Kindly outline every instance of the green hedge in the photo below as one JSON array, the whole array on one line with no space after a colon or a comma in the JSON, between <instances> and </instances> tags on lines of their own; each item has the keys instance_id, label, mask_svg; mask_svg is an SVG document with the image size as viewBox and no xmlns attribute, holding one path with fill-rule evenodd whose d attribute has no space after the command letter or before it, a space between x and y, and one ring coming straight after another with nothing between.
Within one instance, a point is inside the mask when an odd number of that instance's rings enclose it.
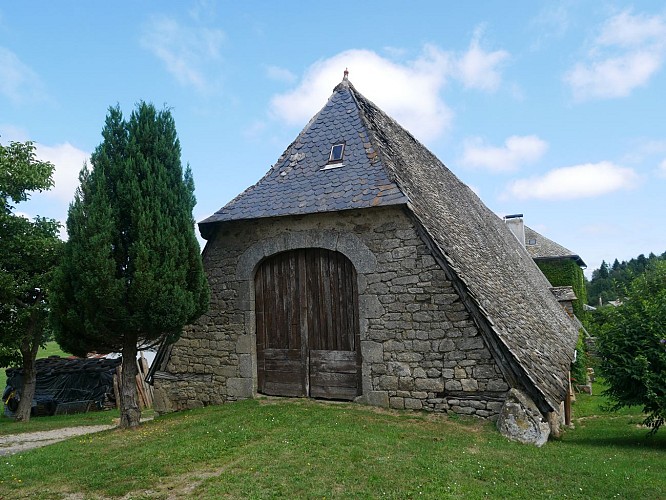
<instances>
[{"instance_id":1,"label":"green hedge","mask_svg":"<svg viewBox=\"0 0 666 500\"><path fill-rule=\"evenodd\" d=\"M553 261L538 261L537 264L539 268L547 278L552 286L571 286L578 299L573 302L573 307L574 313L581 321L585 322L586 316L586 312L583 308L583 304L587 304L587 294L585 285L583 272L573 259L564 259Z\"/></svg>"},{"instance_id":2,"label":"green hedge","mask_svg":"<svg viewBox=\"0 0 666 500\"><path fill-rule=\"evenodd\" d=\"M576 347L577 355L576 361L571 365L571 377L576 385L585 385L587 382L587 367L590 365L584 341L584 334L581 329Z\"/></svg>"}]
</instances>

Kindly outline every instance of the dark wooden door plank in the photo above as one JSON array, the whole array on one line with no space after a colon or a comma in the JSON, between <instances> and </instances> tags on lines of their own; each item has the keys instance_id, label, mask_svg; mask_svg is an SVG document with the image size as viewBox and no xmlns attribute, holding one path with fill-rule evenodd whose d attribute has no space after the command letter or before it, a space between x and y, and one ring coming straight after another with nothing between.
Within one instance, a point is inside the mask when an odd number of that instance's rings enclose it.
<instances>
[{"instance_id":1,"label":"dark wooden door plank","mask_svg":"<svg viewBox=\"0 0 666 500\"><path fill-rule=\"evenodd\" d=\"M356 288L356 273L350 261L341 253L323 249L301 249L278 254L267 259L260 265L255 278L255 302L256 308L258 383L259 391L268 394L291 396L306 396L339 399L352 399L360 393L360 356L358 338L358 296Z\"/></svg>"}]
</instances>

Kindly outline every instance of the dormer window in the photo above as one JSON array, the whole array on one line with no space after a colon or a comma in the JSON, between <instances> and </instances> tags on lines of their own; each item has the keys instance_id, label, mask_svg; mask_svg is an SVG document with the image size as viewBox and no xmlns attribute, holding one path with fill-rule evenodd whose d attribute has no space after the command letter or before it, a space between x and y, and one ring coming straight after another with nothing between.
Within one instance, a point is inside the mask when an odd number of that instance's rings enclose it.
<instances>
[{"instance_id":1,"label":"dormer window","mask_svg":"<svg viewBox=\"0 0 666 500\"><path fill-rule=\"evenodd\" d=\"M342 162L344 153L345 144L343 143L332 145L329 158L328 163L337 163Z\"/></svg>"}]
</instances>

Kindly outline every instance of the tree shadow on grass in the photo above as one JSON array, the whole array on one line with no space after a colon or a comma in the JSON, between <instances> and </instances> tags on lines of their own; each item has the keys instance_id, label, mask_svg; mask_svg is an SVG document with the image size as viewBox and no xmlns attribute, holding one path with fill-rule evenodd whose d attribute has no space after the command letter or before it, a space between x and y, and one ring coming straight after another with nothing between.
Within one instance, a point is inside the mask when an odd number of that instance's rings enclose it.
<instances>
[{"instance_id":1,"label":"tree shadow on grass","mask_svg":"<svg viewBox=\"0 0 666 500\"><path fill-rule=\"evenodd\" d=\"M662 432L666 429L660 430L656 435L649 435L649 429L643 430L642 429L631 435L621 435L609 433L610 434L605 436L599 435L583 435L573 436L568 439L565 438L565 442L569 445L585 447L603 447L633 449L666 451L666 433Z\"/></svg>"}]
</instances>

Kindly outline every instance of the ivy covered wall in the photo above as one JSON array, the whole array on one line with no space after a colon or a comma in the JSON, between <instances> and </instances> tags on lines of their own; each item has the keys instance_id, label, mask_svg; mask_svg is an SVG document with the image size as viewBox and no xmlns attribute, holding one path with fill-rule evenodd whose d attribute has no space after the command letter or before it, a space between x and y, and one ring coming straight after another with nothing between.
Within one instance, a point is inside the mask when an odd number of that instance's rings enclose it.
<instances>
[{"instance_id":1,"label":"ivy covered wall","mask_svg":"<svg viewBox=\"0 0 666 500\"><path fill-rule=\"evenodd\" d=\"M536 264L547 278L552 286L571 286L578 299L573 302L573 307L574 313L581 321L585 321L586 313L583 308L583 304L587 304L587 295L584 278L583 270L576 263L574 259L560 259L556 260L537 260Z\"/></svg>"}]
</instances>

